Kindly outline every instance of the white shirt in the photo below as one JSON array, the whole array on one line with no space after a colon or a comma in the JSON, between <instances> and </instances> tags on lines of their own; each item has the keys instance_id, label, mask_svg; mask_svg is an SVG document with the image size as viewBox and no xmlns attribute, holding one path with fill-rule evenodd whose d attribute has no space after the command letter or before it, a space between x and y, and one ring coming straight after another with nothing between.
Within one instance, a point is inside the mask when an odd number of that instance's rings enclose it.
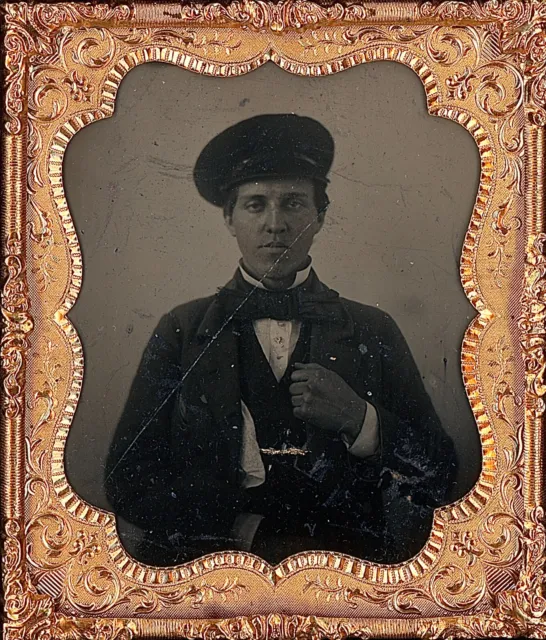
<instances>
[{"instance_id":1,"label":"white shirt","mask_svg":"<svg viewBox=\"0 0 546 640\"><path fill-rule=\"evenodd\" d=\"M266 358L278 382L285 372L300 335L301 322L296 320L292 321L280 321L268 318L253 321L253 328ZM266 474L257 439L254 421L246 404L241 400L243 423L243 442L241 458L241 466L245 473L242 486L248 488L259 486L265 482ZM377 424L377 414L373 406L367 402L366 415L360 432L355 441L348 449L351 454L361 458L372 455L376 450L378 445ZM311 263L308 267L298 272L293 284L289 288L297 287L307 279L311 270ZM249 283L256 287L266 289L264 285L249 274L240 266L241 275Z\"/></svg>"}]
</instances>

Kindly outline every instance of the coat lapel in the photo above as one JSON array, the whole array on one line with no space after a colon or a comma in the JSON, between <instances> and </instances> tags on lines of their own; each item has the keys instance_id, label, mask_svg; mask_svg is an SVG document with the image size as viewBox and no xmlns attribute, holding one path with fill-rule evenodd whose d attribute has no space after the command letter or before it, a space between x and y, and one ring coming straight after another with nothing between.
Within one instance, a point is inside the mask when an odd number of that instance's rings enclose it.
<instances>
[{"instance_id":1,"label":"coat lapel","mask_svg":"<svg viewBox=\"0 0 546 640\"><path fill-rule=\"evenodd\" d=\"M356 379L360 367L362 355L354 343L354 321L349 313L345 308L346 323L342 326L335 324L319 323L313 325L311 333L310 350L310 362L318 364L337 373L351 386Z\"/></svg>"},{"instance_id":2,"label":"coat lapel","mask_svg":"<svg viewBox=\"0 0 546 640\"><path fill-rule=\"evenodd\" d=\"M240 402L241 398L239 376L238 333L235 324L224 319L219 302L215 299L207 311L198 330L197 339L200 345L199 361L196 365L199 369L199 377L203 383L203 393L207 399L207 403L216 421L220 422L240 413Z\"/></svg>"},{"instance_id":3,"label":"coat lapel","mask_svg":"<svg viewBox=\"0 0 546 640\"><path fill-rule=\"evenodd\" d=\"M362 353L354 346L354 338L355 326L354 321L348 309L340 299L344 317L343 324L323 322L319 323L313 323L311 331L310 348L310 362L318 364L337 373L349 384L353 387L360 366ZM307 286L312 291L317 293L328 289L318 278L316 273L312 269Z\"/></svg>"},{"instance_id":4,"label":"coat lapel","mask_svg":"<svg viewBox=\"0 0 546 640\"><path fill-rule=\"evenodd\" d=\"M242 444L242 428L241 397L239 371L238 333L233 323L224 320L216 298L207 311L198 330L197 338L199 355L194 374L201 384L202 395L214 420L215 432L210 436L223 444L226 459L230 462L226 465L236 482L240 481L240 455Z\"/></svg>"}]
</instances>

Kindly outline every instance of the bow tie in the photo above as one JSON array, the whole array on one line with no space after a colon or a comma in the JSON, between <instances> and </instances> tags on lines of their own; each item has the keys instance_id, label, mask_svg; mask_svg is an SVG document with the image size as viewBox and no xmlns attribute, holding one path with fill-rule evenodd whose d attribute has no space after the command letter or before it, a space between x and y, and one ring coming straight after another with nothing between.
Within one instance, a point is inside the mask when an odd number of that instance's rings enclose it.
<instances>
[{"instance_id":1,"label":"bow tie","mask_svg":"<svg viewBox=\"0 0 546 640\"><path fill-rule=\"evenodd\" d=\"M243 320L256 320L266 318L271 318L277 320L307 320L317 322L324 322L345 323L345 317L338 293L332 290L313 293L297 287L297 288L281 291L273 291L256 288L249 291L244 291L228 288L221 289L217 294L218 299L226 315L231 318Z\"/></svg>"}]
</instances>

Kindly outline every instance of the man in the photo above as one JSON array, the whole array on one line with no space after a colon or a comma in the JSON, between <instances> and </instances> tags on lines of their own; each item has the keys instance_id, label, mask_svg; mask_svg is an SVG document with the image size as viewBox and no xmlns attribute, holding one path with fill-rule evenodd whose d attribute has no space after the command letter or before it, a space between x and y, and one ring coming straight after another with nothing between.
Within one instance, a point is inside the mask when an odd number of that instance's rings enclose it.
<instances>
[{"instance_id":1,"label":"man","mask_svg":"<svg viewBox=\"0 0 546 640\"><path fill-rule=\"evenodd\" d=\"M236 124L214 138L201 153L194 170L195 185L207 201L222 208L227 229L237 242L243 257L235 275L216 295L180 305L161 319L145 351L110 451L106 482L109 498L116 512L147 531L139 559L157 565L181 563L213 551L238 550L254 552L273 564L299 551L316 549L342 552L377 561L397 562L415 553L427 538L433 509L446 501L456 467L453 445L441 427L407 345L394 321L382 310L341 298L319 280L310 263L309 248L322 227L329 202L326 190L335 147L330 133L313 119L287 114L259 116Z\"/></svg>"}]
</instances>

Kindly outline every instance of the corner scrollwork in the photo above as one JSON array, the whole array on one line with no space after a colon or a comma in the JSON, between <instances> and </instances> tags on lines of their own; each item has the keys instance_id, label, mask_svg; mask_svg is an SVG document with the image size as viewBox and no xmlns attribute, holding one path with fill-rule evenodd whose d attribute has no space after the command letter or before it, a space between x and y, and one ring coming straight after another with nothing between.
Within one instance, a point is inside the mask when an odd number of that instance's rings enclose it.
<instances>
[{"instance_id":1,"label":"corner scrollwork","mask_svg":"<svg viewBox=\"0 0 546 640\"><path fill-rule=\"evenodd\" d=\"M4 640L24 640L28 639L45 640L69 640L75 638L86 640L132 640L136 631L136 626L132 621L112 619L81 619L63 616L56 613L54 600L50 596L38 594L33 584L29 582L24 567L24 537L22 523L15 519L8 519L5 523L3 533L4 542L2 552L2 581L4 601Z\"/></svg>"},{"instance_id":2,"label":"corner scrollwork","mask_svg":"<svg viewBox=\"0 0 546 640\"><path fill-rule=\"evenodd\" d=\"M543 594L546 541L546 530L544 524L544 511L542 507L536 507L532 512L526 524L526 531L523 537L524 551L524 568L514 589L500 593L497 598L496 608L493 615L490 619L487 636L492 637L498 635L498 631L502 629L504 635L508 635L531 638L546 638L546 600Z\"/></svg>"},{"instance_id":3,"label":"corner scrollwork","mask_svg":"<svg viewBox=\"0 0 546 640\"><path fill-rule=\"evenodd\" d=\"M5 522L3 533L2 568L2 579L5 619L5 637L9 640L18 640L25 637L28 632L29 627L34 626L54 617L54 603L50 597L37 595L28 583L23 561L24 557L24 538L22 524L16 519L9 519Z\"/></svg>"},{"instance_id":4,"label":"corner scrollwork","mask_svg":"<svg viewBox=\"0 0 546 640\"><path fill-rule=\"evenodd\" d=\"M533 0L525 2L521 0L513 0L503 3L495 2L501 6L493 14L498 16L503 26L501 34L501 46L504 52L515 54L519 57L524 66L528 87L529 102L527 107L529 120L538 126L546 126L546 37L545 33L546 19L546 5L539 0Z\"/></svg>"},{"instance_id":5,"label":"corner scrollwork","mask_svg":"<svg viewBox=\"0 0 546 640\"><path fill-rule=\"evenodd\" d=\"M523 538L525 563L515 588L499 593L496 598L494 611L489 616L479 616L467 619L423 621L419 629L419 635L428 640L442 640L454 638L470 638L477 637L492 638L505 637L546 638L546 599L543 594L546 541L546 530L544 526L544 511L540 506L533 510L527 524L527 528Z\"/></svg>"},{"instance_id":6,"label":"corner scrollwork","mask_svg":"<svg viewBox=\"0 0 546 640\"><path fill-rule=\"evenodd\" d=\"M497 613L498 619L508 625L513 625L516 620L517 633L520 637L535 638L546 638L546 621L544 617L546 613L546 600L543 594L546 539L546 531L544 525L544 513L542 507L537 507L532 514L524 540L525 568L521 573L516 588L500 594L498 598Z\"/></svg>"},{"instance_id":7,"label":"corner scrollwork","mask_svg":"<svg viewBox=\"0 0 546 640\"><path fill-rule=\"evenodd\" d=\"M483 2L476 0L469 2L462 0L428 1L421 3L419 12L422 18L432 18L444 21L471 20L494 23L494 29L498 29L500 46L504 53L515 55L523 65L528 87L528 100L527 111L530 121L538 126L546 126L546 4L540 0L487 0ZM453 79L457 90L462 78Z\"/></svg>"},{"instance_id":8,"label":"corner scrollwork","mask_svg":"<svg viewBox=\"0 0 546 640\"><path fill-rule=\"evenodd\" d=\"M112 24L119 23L130 18L132 9L127 5L93 4L83 3L29 4L24 2L6 4L4 8L5 16L5 26L4 49L5 53L4 104L6 118L5 127L8 133L14 135L20 134L22 130L22 117L26 109L26 88L28 63L54 61L59 55L63 34L62 26L75 26L84 22L108 22ZM78 89L78 96L82 94Z\"/></svg>"}]
</instances>

